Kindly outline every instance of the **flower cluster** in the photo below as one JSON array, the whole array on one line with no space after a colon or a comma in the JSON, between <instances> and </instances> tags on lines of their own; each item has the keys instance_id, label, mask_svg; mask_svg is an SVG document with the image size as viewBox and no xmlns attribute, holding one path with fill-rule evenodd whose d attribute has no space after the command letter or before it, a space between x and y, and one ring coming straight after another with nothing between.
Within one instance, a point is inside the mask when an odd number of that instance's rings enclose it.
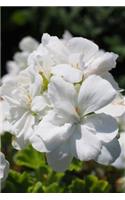
<instances>
[{"instance_id":1,"label":"flower cluster","mask_svg":"<svg viewBox=\"0 0 125 200\"><path fill-rule=\"evenodd\" d=\"M125 113L125 100L118 85L109 71L116 66L116 60L118 56L114 53L100 50L95 43L87 39L80 37L73 37L69 34L65 34L63 40L45 33L42 37L41 43L39 43L31 37L27 37L22 40L19 45L21 52L14 54L14 61L7 62L8 70L8 74L1 79L2 84L0 90L1 102L3 113L0 121L4 125L0 132L8 131L15 136L12 143L15 148L19 150L30 144L38 151L46 153L47 161L55 171L65 171L74 157L82 161L94 160L99 163L106 165L113 163L119 156L121 152L121 147L118 138L118 126L116 117L119 117Z\"/></svg>"}]
</instances>

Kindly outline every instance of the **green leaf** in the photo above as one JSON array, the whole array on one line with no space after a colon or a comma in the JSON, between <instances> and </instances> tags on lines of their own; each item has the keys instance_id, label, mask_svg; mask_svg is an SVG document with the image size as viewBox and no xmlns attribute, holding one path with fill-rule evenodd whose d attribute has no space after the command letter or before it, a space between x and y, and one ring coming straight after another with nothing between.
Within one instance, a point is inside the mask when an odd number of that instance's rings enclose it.
<instances>
[{"instance_id":1,"label":"green leaf","mask_svg":"<svg viewBox=\"0 0 125 200\"><path fill-rule=\"evenodd\" d=\"M52 183L52 184L47 186L46 188L45 186L45 192L48 193L56 193L54 192L58 193L62 192L62 188L60 187L59 186L58 182L56 182Z\"/></svg>"},{"instance_id":2,"label":"green leaf","mask_svg":"<svg viewBox=\"0 0 125 200\"><path fill-rule=\"evenodd\" d=\"M81 193L85 192L85 181L78 178L77 178L71 182L73 183L68 187L69 191L69 192L76 193Z\"/></svg>"},{"instance_id":3,"label":"green leaf","mask_svg":"<svg viewBox=\"0 0 125 200\"><path fill-rule=\"evenodd\" d=\"M3 190L3 192L9 193L8 192L14 193L21 192L21 193L23 192L27 192L27 188L32 185L33 185L33 184L35 180L31 175L26 172L23 172L22 174L13 170L10 170L5 186Z\"/></svg>"},{"instance_id":4,"label":"green leaf","mask_svg":"<svg viewBox=\"0 0 125 200\"><path fill-rule=\"evenodd\" d=\"M80 171L83 167L83 162L79 161L79 160L74 158L71 164L70 165L69 170L73 170Z\"/></svg>"},{"instance_id":5,"label":"green leaf","mask_svg":"<svg viewBox=\"0 0 125 200\"><path fill-rule=\"evenodd\" d=\"M92 175L88 175L85 180L86 186L86 191L94 193L95 191L95 193L104 192L109 192L110 188L110 186L108 182L104 180L99 180L96 176Z\"/></svg>"},{"instance_id":6,"label":"green leaf","mask_svg":"<svg viewBox=\"0 0 125 200\"><path fill-rule=\"evenodd\" d=\"M32 193L43 193L44 192L42 183L41 182L37 182L36 184L28 188L27 192Z\"/></svg>"},{"instance_id":7,"label":"green leaf","mask_svg":"<svg viewBox=\"0 0 125 200\"><path fill-rule=\"evenodd\" d=\"M47 175L46 185L49 185L55 182L58 182L58 184L64 175L64 173L60 173L54 172L51 168L49 171L48 177ZM49 168L49 167L48 166L48 168Z\"/></svg>"},{"instance_id":8,"label":"green leaf","mask_svg":"<svg viewBox=\"0 0 125 200\"><path fill-rule=\"evenodd\" d=\"M93 186L93 184L96 184L98 180L98 178L96 176L92 175L88 175L85 180L86 181L86 185L90 187L91 186Z\"/></svg>"},{"instance_id":9,"label":"green leaf","mask_svg":"<svg viewBox=\"0 0 125 200\"><path fill-rule=\"evenodd\" d=\"M35 170L36 169L37 169L44 166L45 164L44 158L42 154L34 149L30 146L29 145L26 149L19 151L15 154L14 159L16 165L27 167Z\"/></svg>"},{"instance_id":10,"label":"green leaf","mask_svg":"<svg viewBox=\"0 0 125 200\"><path fill-rule=\"evenodd\" d=\"M104 180L99 180L96 186L94 186L92 192L100 192L102 193L107 192L105 193L109 192L110 188L110 186L108 182Z\"/></svg>"}]
</instances>

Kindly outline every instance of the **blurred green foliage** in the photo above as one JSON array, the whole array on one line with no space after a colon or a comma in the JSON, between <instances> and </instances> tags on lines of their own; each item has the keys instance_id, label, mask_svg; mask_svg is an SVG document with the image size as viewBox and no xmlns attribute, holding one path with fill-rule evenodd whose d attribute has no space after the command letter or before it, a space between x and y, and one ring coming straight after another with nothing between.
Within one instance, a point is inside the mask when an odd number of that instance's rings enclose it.
<instances>
[{"instance_id":1,"label":"blurred green foliage","mask_svg":"<svg viewBox=\"0 0 125 200\"><path fill-rule=\"evenodd\" d=\"M65 173L57 173L55 172L47 165L45 160L41 153L40 153L36 151L30 146L25 149L16 153L13 159L13 161L16 167L17 171L13 170L10 170L8 178L4 189L3 192L57 192L76 192L80 193L85 192L107 192L110 190L110 186L108 182L105 180L99 180L96 176L92 175L85 175L84 173L84 177L79 178L75 172L79 173L80 172L82 168L81 167L83 163L78 161L74 161L71 165L69 170ZM73 175L70 174L72 173Z\"/></svg>"},{"instance_id":2,"label":"blurred green foliage","mask_svg":"<svg viewBox=\"0 0 125 200\"><path fill-rule=\"evenodd\" d=\"M1 11L2 33L2 73L6 73L5 66L6 61L12 59L13 55L18 49L18 44L21 39L26 36L29 35L35 38L40 42L42 34L46 32L52 35L56 35L61 38L65 30L69 30L73 36L81 36L92 40L98 44L103 49L107 51L112 51L119 54L117 68L112 71L113 74L120 84L120 87L125 89L125 11L125 7L2 7ZM30 146L23 150L18 152L11 147L11 136L6 133L2 138L2 149L10 163L11 169L7 180L2 192L74 192L78 193L83 192L124 192L125 189L120 186L121 181L117 182L123 175L123 170L118 170L110 166L106 167L99 165L92 161L84 163L74 159L69 168L65 173L56 173L50 168L46 162L46 156L36 151Z\"/></svg>"},{"instance_id":3,"label":"blurred green foliage","mask_svg":"<svg viewBox=\"0 0 125 200\"><path fill-rule=\"evenodd\" d=\"M19 192L23 193L27 192L34 193L56 193L84 193L88 192L99 193L114 192L118 192L117 187L119 188L119 185L116 186L116 179L122 177L123 171L117 170L112 167L106 167L99 165L93 161L88 162L84 163L75 159L73 161L70 165L69 169L65 173L60 173L54 172L50 166L46 162L45 155L40 153L35 150L30 146L29 146L23 150L14 153L13 157L11 157L12 161L11 169L8 177L2 192L5 193L19 193ZM121 190L121 186L120 188L120 192L124 192L124 189ZM2 140L6 137L2 136ZM112 178L113 175L114 181ZM10 151L10 149L7 150ZM8 152L7 153L8 156Z\"/></svg>"},{"instance_id":4,"label":"blurred green foliage","mask_svg":"<svg viewBox=\"0 0 125 200\"><path fill-rule=\"evenodd\" d=\"M34 151L33 149L29 147L29 148L23 150L18 152L14 157L15 162L17 165L27 167L31 169L35 169L34 170L44 166L43 163L44 163L43 161L43 157L41 153L39 152Z\"/></svg>"}]
</instances>

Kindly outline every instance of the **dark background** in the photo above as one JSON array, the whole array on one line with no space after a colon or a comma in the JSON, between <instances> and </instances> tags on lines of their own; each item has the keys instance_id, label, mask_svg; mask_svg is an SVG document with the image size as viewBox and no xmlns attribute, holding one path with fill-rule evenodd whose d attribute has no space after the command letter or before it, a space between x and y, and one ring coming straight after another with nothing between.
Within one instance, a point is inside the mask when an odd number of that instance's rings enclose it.
<instances>
[{"instance_id":1,"label":"dark background","mask_svg":"<svg viewBox=\"0 0 125 200\"><path fill-rule=\"evenodd\" d=\"M74 36L82 36L92 40L98 44L100 48L104 49L107 51L112 51L119 54L117 68L112 71L113 74L120 84L120 86L125 88L125 7L2 7L1 11L2 31L2 74L6 74L5 65L6 61L12 59L13 55L18 50L18 44L21 39L25 36L30 35L37 39L40 43L42 33L47 32L52 35L56 35L61 38L65 30L69 30Z\"/></svg>"}]
</instances>

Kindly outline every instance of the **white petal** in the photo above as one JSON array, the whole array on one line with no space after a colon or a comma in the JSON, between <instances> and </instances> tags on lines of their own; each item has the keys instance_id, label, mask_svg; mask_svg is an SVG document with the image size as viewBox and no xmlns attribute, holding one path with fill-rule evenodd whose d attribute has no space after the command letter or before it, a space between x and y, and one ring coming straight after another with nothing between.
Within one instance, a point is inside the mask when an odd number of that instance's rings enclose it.
<instances>
[{"instance_id":1,"label":"white petal","mask_svg":"<svg viewBox=\"0 0 125 200\"><path fill-rule=\"evenodd\" d=\"M20 69L21 70L25 69L27 66L27 61L29 54L28 52L18 52L14 54L14 58L13 58L16 63Z\"/></svg>"},{"instance_id":2,"label":"white petal","mask_svg":"<svg viewBox=\"0 0 125 200\"><path fill-rule=\"evenodd\" d=\"M77 97L76 91L73 85L72 84L65 81L61 78L59 77L53 76L50 83L48 88L48 92L50 99L50 100L54 106L54 108L58 110L58 112L66 119L64 120L68 120L68 122L75 122L78 117L77 113L75 109L77 102L76 96Z\"/></svg>"},{"instance_id":3,"label":"white petal","mask_svg":"<svg viewBox=\"0 0 125 200\"><path fill-rule=\"evenodd\" d=\"M70 41L69 39L68 46L71 52L76 53L81 53L79 52L83 53L84 57L84 59L87 59L93 55L98 51L98 46L94 43L91 41L81 37L74 37L76 38L72 38Z\"/></svg>"},{"instance_id":4,"label":"white petal","mask_svg":"<svg viewBox=\"0 0 125 200\"><path fill-rule=\"evenodd\" d=\"M28 36L26 37L25 37L21 40L19 44L19 48L23 51L31 52L37 48L39 43L33 38L29 36Z\"/></svg>"},{"instance_id":5,"label":"white petal","mask_svg":"<svg viewBox=\"0 0 125 200\"><path fill-rule=\"evenodd\" d=\"M102 113L102 112L110 115L114 117L118 117L122 116L125 112L125 106L120 105L116 105L112 103L103 108L98 111L97 113Z\"/></svg>"},{"instance_id":6,"label":"white petal","mask_svg":"<svg viewBox=\"0 0 125 200\"><path fill-rule=\"evenodd\" d=\"M49 152L49 151L45 145L41 137L35 133L35 129L34 128L34 133L33 134L29 139L30 142L34 148L35 149L40 152Z\"/></svg>"},{"instance_id":7,"label":"white petal","mask_svg":"<svg viewBox=\"0 0 125 200\"><path fill-rule=\"evenodd\" d=\"M110 115L114 117L118 117L122 116L125 112L125 101L124 97L118 95L114 100L113 102L101 109L96 112L98 113L102 113L102 112Z\"/></svg>"},{"instance_id":8,"label":"white petal","mask_svg":"<svg viewBox=\"0 0 125 200\"><path fill-rule=\"evenodd\" d=\"M43 141L45 145L49 152L50 151L51 151L58 147L63 142L67 140L72 134L73 130L72 124L66 124L62 126L57 126L52 124L48 122L44 122L44 120L40 122L38 126L36 126L32 140L33 141L33 137L35 138L35 137L39 137L39 141L40 143L42 139L42 143ZM33 142L31 143L33 144Z\"/></svg>"},{"instance_id":9,"label":"white petal","mask_svg":"<svg viewBox=\"0 0 125 200\"><path fill-rule=\"evenodd\" d=\"M15 80L11 80L6 82L1 86L0 91L0 96L4 96L2 97L6 100L8 100L6 101L12 105L19 105L20 104L19 101L18 97L15 95L14 94L15 89L16 91L17 85Z\"/></svg>"},{"instance_id":10,"label":"white petal","mask_svg":"<svg viewBox=\"0 0 125 200\"><path fill-rule=\"evenodd\" d=\"M63 78L65 78L63 79L71 83L76 83L81 81L82 79L82 72L78 69L76 69L72 67L69 65L63 64L59 64L61 65L58 65L52 68L52 74L59 76Z\"/></svg>"},{"instance_id":11,"label":"white petal","mask_svg":"<svg viewBox=\"0 0 125 200\"><path fill-rule=\"evenodd\" d=\"M42 96L37 96L33 99L32 104L31 108L32 106L32 111L35 112L39 112L43 110L47 107L49 106L46 101L46 99Z\"/></svg>"},{"instance_id":12,"label":"white petal","mask_svg":"<svg viewBox=\"0 0 125 200\"><path fill-rule=\"evenodd\" d=\"M4 83L15 79L16 75L16 74L9 73L5 75L1 78L1 84L5 84ZM14 71L13 73L15 73Z\"/></svg>"},{"instance_id":13,"label":"white petal","mask_svg":"<svg viewBox=\"0 0 125 200\"><path fill-rule=\"evenodd\" d=\"M101 74L110 70L116 66L116 60L118 56L116 54L112 53L104 52L101 56L99 53L99 56L93 60L91 64L88 64L88 66L84 72L86 77L87 74L87 76L93 74Z\"/></svg>"},{"instance_id":14,"label":"white petal","mask_svg":"<svg viewBox=\"0 0 125 200\"><path fill-rule=\"evenodd\" d=\"M55 58L55 62L59 64L60 63L66 63L66 62L68 58L69 52L68 48L64 45L63 41L62 41L59 39L57 38L59 37L51 36L48 34L43 34L42 41L42 43L47 49L53 57L54 60Z\"/></svg>"},{"instance_id":15,"label":"white petal","mask_svg":"<svg viewBox=\"0 0 125 200\"><path fill-rule=\"evenodd\" d=\"M36 51L35 51L29 55L28 59L28 63L31 69L31 65L34 68L35 72L43 74L41 73L43 73L46 78L49 79L51 71L51 68L54 64L55 66L55 63L52 58L52 57L46 48L41 44L40 44Z\"/></svg>"},{"instance_id":16,"label":"white petal","mask_svg":"<svg viewBox=\"0 0 125 200\"><path fill-rule=\"evenodd\" d=\"M49 110L47 114L46 114L42 120L42 122L48 122L53 124L54 125L59 126L63 126L65 124L65 120L64 117L63 117L57 112L53 109L54 110Z\"/></svg>"},{"instance_id":17,"label":"white petal","mask_svg":"<svg viewBox=\"0 0 125 200\"><path fill-rule=\"evenodd\" d=\"M17 62L12 61L8 61L7 64L7 69L8 73L14 75L18 74L20 69L19 68L17 64L15 63Z\"/></svg>"},{"instance_id":18,"label":"white petal","mask_svg":"<svg viewBox=\"0 0 125 200\"><path fill-rule=\"evenodd\" d=\"M121 148L121 154L120 155L112 165L116 167L116 168L123 169L125 168L125 132L121 132L120 135L119 141Z\"/></svg>"},{"instance_id":19,"label":"white petal","mask_svg":"<svg viewBox=\"0 0 125 200\"><path fill-rule=\"evenodd\" d=\"M104 142L109 142L113 139L118 135L118 125L116 119L112 117L109 115L103 114L103 113L101 114L95 114L88 116L87 117L85 121L86 126L91 127L89 128L94 128L94 129L99 140L103 141Z\"/></svg>"},{"instance_id":20,"label":"white petal","mask_svg":"<svg viewBox=\"0 0 125 200\"><path fill-rule=\"evenodd\" d=\"M19 149L24 148L25 145L29 142L29 138L31 137L33 133L33 128L32 130L34 123L34 115L33 117L30 113L26 112L14 125L13 123L13 133L15 136L15 138L16 142L13 142L13 144L16 148L18 146ZM17 141L16 139L17 137Z\"/></svg>"},{"instance_id":21,"label":"white petal","mask_svg":"<svg viewBox=\"0 0 125 200\"><path fill-rule=\"evenodd\" d=\"M6 132L10 132L12 130L12 126L11 123L6 120L2 122L0 120L0 135L4 134Z\"/></svg>"},{"instance_id":22,"label":"white petal","mask_svg":"<svg viewBox=\"0 0 125 200\"><path fill-rule=\"evenodd\" d=\"M69 144L67 143L62 144L60 147L59 147L50 153L47 154L47 161L50 166L56 171L58 172L62 172L66 170L69 166L70 162L71 164L72 158L73 158L71 154L70 155Z\"/></svg>"},{"instance_id":23,"label":"white petal","mask_svg":"<svg viewBox=\"0 0 125 200\"><path fill-rule=\"evenodd\" d=\"M125 155L124 158L122 154L120 154L120 155L115 161L112 165L113 166L119 169L125 169Z\"/></svg>"},{"instance_id":24,"label":"white petal","mask_svg":"<svg viewBox=\"0 0 125 200\"><path fill-rule=\"evenodd\" d=\"M68 62L72 67L81 71L81 72L83 76L83 72L84 62L83 63L84 55L81 53L71 53L68 60L70 61Z\"/></svg>"},{"instance_id":25,"label":"white petal","mask_svg":"<svg viewBox=\"0 0 125 200\"><path fill-rule=\"evenodd\" d=\"M36 74L35 79L31 86L30 91L33 97L34 96L38 96L40 93L42 85L41 77L38 75L37 76Z\"/></svg>"},{"instance_id":26,"label":"white petal","mask_svg":"<svg viewBox=\"0 0 125 200\"><path fill-rule=\"evenodd\" d=\"M94 129L89 128L84 125L78 125L73 136L71 139L71 151L74 156L80 160L85 161L91 160L95 158L100 153L101 147L101 143L95 134L96 133L92 130Z\"/></svg>"},{"instance_id":27,"label":"white petal","mask_svg":"<svg viewBox=\"0 0 125 200\"><path fill-rule=\"evenodd\" d=\"M63 41L66 42L70 39L72 38L72 34L67 30L65 30L63 36Z\"/></svg>"},{"instance_id":28,"label":"white petal","mask_svg":"<svg viewBox=\"0 0 125 200\"><path fill-rule=\"evenodd\" d=\"M93 75L89 77L83 82L79 92L78 100L81 113L84 113L84 115L98 110L99 109L105 106L110 103L114 99L116 95L116 91L111 85L108 81L105 80L98 76L94 75ZM103 91L107 90L106 91L106 92Z\"/></svg>"},{"instance_id":29,"label":"white petal","mask_svg":"<svg viewBox=\"0 0 125 200\"><path fill-rule=\"evenodd\" d=\"M9 119L12 124L21 119L21 118L26 111L26 109L20 106L12 106L11 104L10 109L10 119Z\"/></svg>"},{"instance_id":30,"label":"white petal","mask_svg":"<svg viewBox=\"0 0 125 200\"><path fill-rule=\"evenodd\" d=\"M104 165L108 165L114 162L119 156L121 152L120 144L119 143L117 139L116 138L114 139L110 142L108 143L104 143L100 154L99 153L99 157L98 155L96 159L95 158L96 162L97 162Z\"/></svg>"},{"instance_id":31,"label":"white petal","mask_svg":"<svg viewBox=\"0 0 125 200\"><path fill-rule=\"evenodd\" d=\"M120 90L120 89L117 82L116 82L114 78L111 74L112 73L106 72L102 74L101 73L101 77L105 79L110 82L114 89L119 90Z\"/></svg>"},{"instance_id":32,"label":"white petal","mask_svg":"<svg viewBox=\"0 0 125 200\"><path fill-rule=\"evenodd\" d=\"M5 100L0 97L0 122L4 121L5 120L9 117L9 113L10 109L9 105Z\"/></svg>"},{"instance_id":33,"label":"white petal","mask_svg":"<svg viewBox=\"0 0 125 200\"><path fill-rule=\"evenodd\" d=\"M12 139L12 144L13 148L17 150L21 150L25 148L29 143L29 140L24 140L23 136L18 137Z\"/></svg>"},{"instance_id":34,"label":"white petal","mask_svg":"<svg viewBox=\"0 0 125 200\"><path fill-rule=\"evenodd\" d=\"M22 82L24 79L24 82L25 80L27 85L25 85L25 87L27 86L29 91L29 92L32 97L40 95L42 84L41 78L39 74L34 71L33 70L32 68L28 67L28 68L20 73L20 81L22 78Z\"/></svg>"}]
</instances>

